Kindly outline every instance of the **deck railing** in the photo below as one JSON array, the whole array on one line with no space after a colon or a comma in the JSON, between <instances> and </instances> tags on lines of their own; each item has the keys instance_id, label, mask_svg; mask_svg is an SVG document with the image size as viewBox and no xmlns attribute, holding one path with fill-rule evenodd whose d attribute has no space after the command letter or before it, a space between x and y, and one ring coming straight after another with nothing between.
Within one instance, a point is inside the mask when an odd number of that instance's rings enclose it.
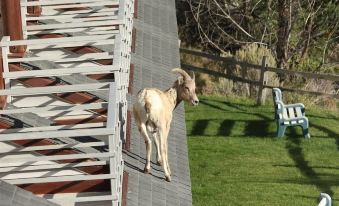
<instances>
[{"instance_id":1,"label":"deck railing","mask_svg":"<svg viewBox=\"0 0 339 206\"><path fill-rule=\"evenodd\" d=\"M106 122L74 124L68 125L44 125L40 126L5 129L0 129L0 144L15 145L2 148L0 152L4 155L0 160L0 165L7 165L0 168L0 178L13 184L31 184L109 179L111 183L111 194L95 195L79 194L74 198L51 198L51 200L62 204L70 201L77 202L112 201L112 205L120 205L121 201L123 162L122 157L122 142L126 134L127 104L126 96L129 83L129 72L131 56L131 46L134 0L45 0L33 1L21 0L21 7L23 30L25 40L11 41L9 37L3 37L0 43L2 54L2 75L5 83L4 90L0 90L0 97L6 97L7 105L0 111L0 115L7 116L22 114L33 114L47 120L64 119L79 116L86 118L94 115L101 116ZM80 92L98 97L98 101L81 104L65 102L62 97ZM16 105L21 99L48 96L52 95L59 103L31 105ZM44 78L55 79L55 85L29 87L21 80L26 79L37 81ZM111 81L87 81L81 82L81 77L98 74L112 74L115 78ZM109 165L109 172L101 174L91 174L77 169L87 167ZM26 47L28 52L23 55L12 55L9 48L18 45ZM20 143L33 140L42 140L52 143L47 145L29 146ZM50 155L43 155L43 151L55 151L69 149L72 154ZM43 12L39 15L31 15L27 13L27 7L39 6ZM91 53L72 53L68 49L85 48L92 48ZM67 77L76 77L79 81L75 84L67 83ZM113 62L105 65L98 63L103 60Z\"/></svg>"},{"instance_id":2,"label":"deck railing","mask_svg":"<svg viewBox=\"0 0 339 206\"><path fill-rule=\"evenodd\" d=\"M21 11L23 32L25 39L35 38L40 35L57 35L61 34L74 37L76 39L83 36L93 37L95 40L95 36L115 35L115 42L120 42L114 48L114 57L113 66L120 68L119 83L121 95L121 117L122 129L121 134L125 140L126 132L127 110L127 102L126 95L128 91L131 56L132 33L134 6L134 0L46 0L33 1L21 0ZM106 52L113 52L113 48L106 45L95 43L92 45L87 45ZM28 13L30 7L39 7L42 12L38 16Z\"/></svg>"}]
</instances>

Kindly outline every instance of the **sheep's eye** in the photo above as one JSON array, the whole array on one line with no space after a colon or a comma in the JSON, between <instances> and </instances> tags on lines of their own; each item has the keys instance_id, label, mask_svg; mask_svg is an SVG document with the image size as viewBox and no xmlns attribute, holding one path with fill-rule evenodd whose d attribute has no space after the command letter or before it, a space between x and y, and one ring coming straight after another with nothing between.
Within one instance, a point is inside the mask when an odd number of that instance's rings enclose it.
<instances>
[{"instance_id":1,"label":"sheep's eye","mask_svg":"<svg viewBox=\"0 0 339 206\"><path fill-rule=\"evenodd\" d=\"M189 91L189 88L187 87L185 87L186 91L190 92Z\"/></svg>"}]
</instances>

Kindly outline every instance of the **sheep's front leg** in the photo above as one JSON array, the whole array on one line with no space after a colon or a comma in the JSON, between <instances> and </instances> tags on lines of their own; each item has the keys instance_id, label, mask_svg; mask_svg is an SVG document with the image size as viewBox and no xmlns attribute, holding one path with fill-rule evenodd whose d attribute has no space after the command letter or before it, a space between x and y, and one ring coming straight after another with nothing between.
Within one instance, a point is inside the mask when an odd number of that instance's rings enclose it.
<instances>
[{"instance_id":1,"label":"sheep's front leg","mask_svg":"<svg viewBox=\"0 0 339 206\"><path fill-rule=\"evenodd\" d=\"M154 139L157 152L157 163L160 167L162 164L162 159L159 141L159 135L157 133L153 133L153 137Z\"/></svg>"},{"instance_id":2,"label":"sheep's front leg","mask_svg":"<svg viewBox=\"0 0 339 206\"><path fill-rule=\"evenodd\" d=\"M150 171L150 162L152 151L152 143L147 132L145 124L141 124L139 127L139 130L144 139L146 146L146 161L144 171L144 173L149 173Z\"/></svg>"}]
</instances>

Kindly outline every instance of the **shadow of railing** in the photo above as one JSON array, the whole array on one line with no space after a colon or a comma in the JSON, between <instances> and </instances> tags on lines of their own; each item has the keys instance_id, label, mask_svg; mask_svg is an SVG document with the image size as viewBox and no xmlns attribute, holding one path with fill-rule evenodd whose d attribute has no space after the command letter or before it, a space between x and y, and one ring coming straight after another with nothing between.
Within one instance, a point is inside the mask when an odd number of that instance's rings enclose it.
<instances>
[{"instance_id":1,"label":"shadow of railing","mask_svg":"<svg viewBox=\"0 0 339 206\"><path fill-rule=\"evenodd\" d=\"M316 186L320 191L325 192L331 195L331 197L334 193L328 181L322 181L320 177L316 172L309 164L304 155L302 146L301 145L302 138L295 137L297 136L297 133L294 126L293 128L290 128L290 132L287 138L286 147L290 157L294 162L296 166L302 174L303 175L308 179L310 183Z\"/></svg>"}]
</instances>

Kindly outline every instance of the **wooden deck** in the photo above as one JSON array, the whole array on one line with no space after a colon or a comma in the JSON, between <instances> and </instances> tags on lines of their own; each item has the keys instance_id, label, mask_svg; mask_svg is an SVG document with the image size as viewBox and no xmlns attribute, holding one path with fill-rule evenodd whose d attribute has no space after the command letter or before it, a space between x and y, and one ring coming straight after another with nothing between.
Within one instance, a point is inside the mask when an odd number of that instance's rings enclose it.
<instances>
[{"instance_id":1,"label":"wooden deck","mask_svg":"<svg viewBox=\"0 0 339 206\"><path fill-rule=\"evenodd\" d=\"M130 150L125 153L123 157L125 162L125 169L129 174L127 200L127 206L192 206L192 199L190 181L190 174L188 160L186 130L183 103L175 110L169 137L169 160L172 171L172 182L168 183L164 179L163 169L155 164L155 153L153 152L151 168L151 174L144 174L143 171L145 160L145 146L144 141L140 136L133 119L131 123ZM135 100L135 96L140 89L146 87L154 87L165 89L172 86L176 76L170 72L172 68L179 67L180 63L175 4L175 0L137 0L138 9L136 10L137 17L134 21L134 26L136 30L135 54L131 57L134 65L133 84L133 91L129 98L129 106L131 106Z\"/></svg>"}]
</instances>

